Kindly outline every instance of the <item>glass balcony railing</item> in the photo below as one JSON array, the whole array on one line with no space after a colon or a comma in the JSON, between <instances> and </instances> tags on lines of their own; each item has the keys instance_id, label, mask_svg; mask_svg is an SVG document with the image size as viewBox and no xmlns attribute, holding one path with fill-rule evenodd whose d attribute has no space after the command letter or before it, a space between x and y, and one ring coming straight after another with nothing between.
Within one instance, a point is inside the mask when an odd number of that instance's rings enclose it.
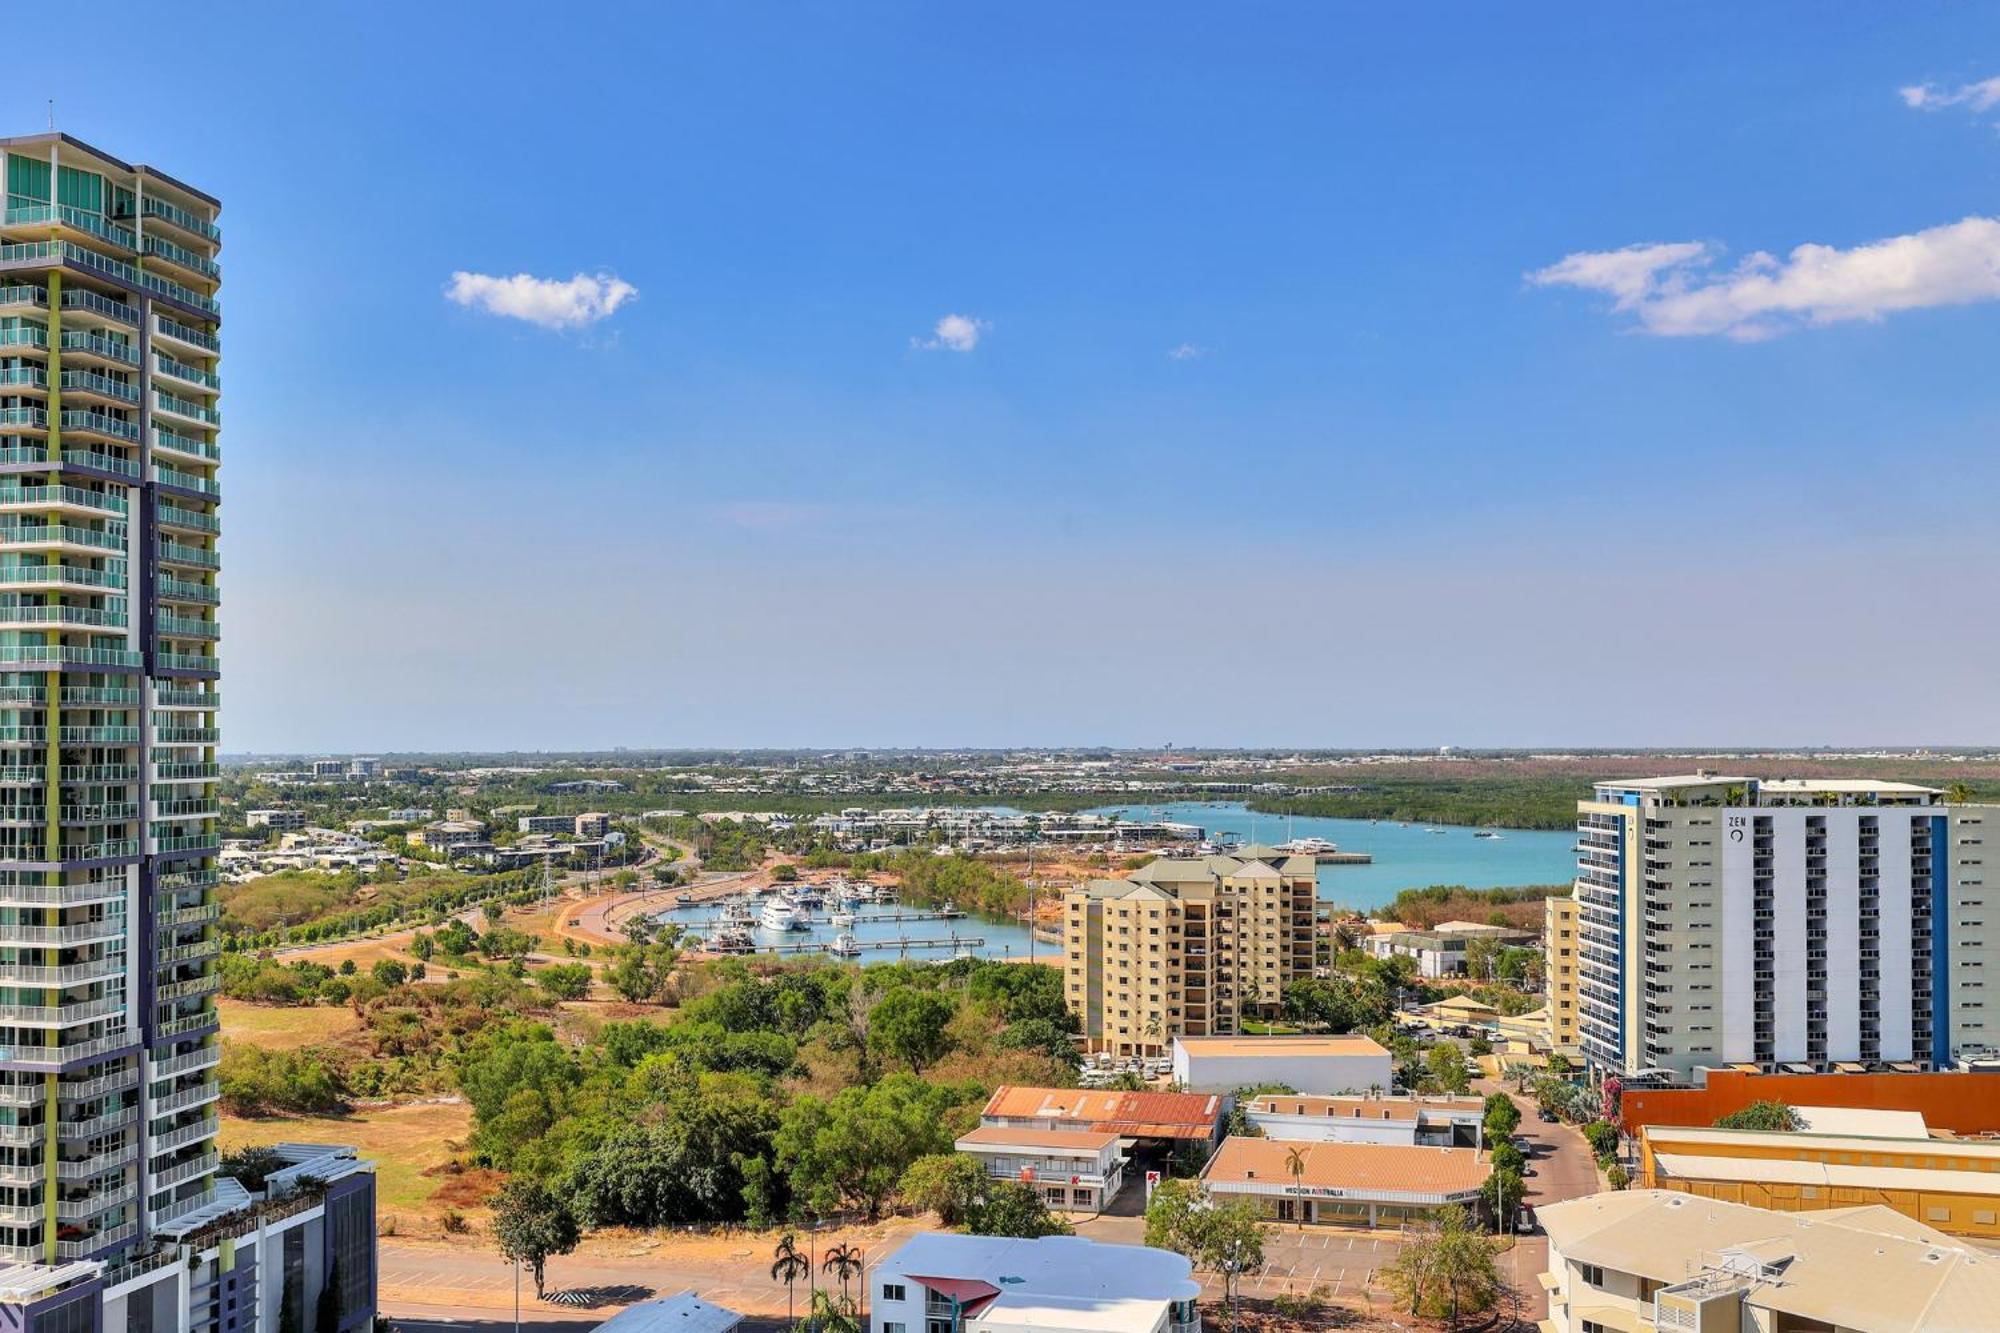
<instances>
[{"instance_id":1,"label":"glass balcony railing","mask_svg":"<svg viewBox=\"0 0 2000 1333\"><path fill-rule=\"evenodd\" d=\"M209 533L219 533L220 521L215 515L187 509L161 501L156 504L156 519L163 525L177 527Z\"/></svg>"},{"instance_id":2,"label":"glass balcony railing","mask_svg":"<svg viewBox=\"0 0 2000 1333\"><path fill-rule=\"evenodd\" d=\"M63 605L0 605L0 624L59 625L104 628L124 628L129 622L125 613L86 607Z\"/></svg>"},{"instance_id":3,"label":"glass balcony railing","mask_svg":"<svg viewBox=\"0 0 2000 1333\"><path fill-rule=\"evenodd\" d=\"M159 685L155 690L154 696L156 704L165 707L188 707L212 710L220 707L220 696L216 692Z\"/></svg>"},{"instance_id":4,"label":"glass balcony railing","mask_svg":"<svg viewBox=\"0 0 2000 1333\"><path fill-rule=\"evenodd\" d=\"M131 229L106 220L102 215L66 205L34 204L10 206L5 210L5 220L8 225L60 224L69 226L129 251L136 249L137 238Z\"/></svg>"},{"instance_id":5,"label":"glass balcony railing","mask_svg":"<svg viewBox=\"0 0 2000 1333\"><path fill-rule=\"evenodd\" d=\"M219 671L219 658L207 655L183 653L160 650L154 653L155 664L162 669L212 672ZM0 663L4 663L7 651L0 648Z\"/></svg>"},{"instance_id":6,"label":"glass balcony railing","mask_svg":"<svg viewBox=\"0 0 2000 1333\"><path fill-rule=\"evenodd\" d=\"M219 228L213 223L183 208L168 201L148 196L141 201L140 211L144 216L158 218L182 230L212 242L220 242Z\"/></svg>"},{"instance_id":7,"label":"glass balcony railing","mask_svg":"<svg viewBox=\"0 0 2000 1333\"><path fill-rule=\"evenodd\" d=\"M219 484L213 479L157 463L153 466L155 481L206 496L219 496L220 491Z\"/></svg>"},{"instance_id":8,"label":"glass balcony railing","mask_svg":"<svg viewBox=\"0 0 2000 1333\"><path fill-rule=\"evenodd\" d=\"M23 324L12 328L0 329L0 347L22 347L46 348L48 344L47 332L44 327L30 324Z\"/></svg>"},{"instance_id":9,"label":"glass balcony railing","mask_svg":"<svg viewBox=\"0 0 2000 1333\"><path fill-rule=\"evenodd\" d=\"M61 386L65 391L92 392L137 405L139 401L138 387L134 384L119 380L95 371L67 370L61 372Z\"/></svg>"},{"instance_id":10,"label":"glass balcony railing","mask_svg":"<svg viewBox=\"0 0 2000 1333\"><path fill-rule=\"evenodd\" d=\"M214 260L159 237L147 235L142 238L144 254L158 257L211 280L220 280L220 267Z\"/></svg>"},{"instance_id":11,"label":"glass balcony railing","mask_svg":"<svg viewBox=\"0 0 2000 1333\"><path fill-rule=\"evenodd\" d=\"M158 545L158 557L162 562L186 566L212 569L219 568L219 554L213 550L188 545L163 539Z\"/></svg>"},{"instance_id":12,"label":"glass balcony railing","mask_svg":"<svg viewBox=\"0 0 2000 1333\"><path fill-rule=\"evenodd\" d=\"M45 564L25 563L15 560L0 559L0 584L20 585L25 584L39 585L54 584L69 586L102 588L123 591L125 587L123 575L114 571L49 563Z\"/></svg>"},{"instance_id":13,"label":"glass balcony railing","mask_svg":"<svg viewBox=\"0 0 2000 1333\"><path fill-rule=\"evenodd\" d=\"M155 632L167 637L180 638L219 639L220 626L214 621L162 612L155 616Z\"/></svg>"},{"instance_id":14,"label":"glass balcony railing","mask_svg":"<svg viewBox=\"0 0 2000 1333\"><path fill-rule=\"evenodd\" d=\"M27 429L46 431L48 424L48 415L44 408L20 406L22 407L0 408L0 428Z\"/></svg>"},{"instance_id":15,"label":"glass balcony railing","mask_svg":"<svg viewBox=\"0 0 2000 1333\"><path fill-rule=\"evenodd\" d=\"M114 725L82 725L78 726L60 726L59 739L62 745L128 745L138 743L140 736L139 728L134 726Z\"/></svg>"},{"instance_id":16,"label":"glass balcony railing","mask_svg":"<svg viewBox=\"0 0 2000 1333\"><path fill-rule=\"evenodd\" d=\"M219 462L219 447L213 443L178 433L155 425L153 432L155 448L167 449Z\"/></svg>"},{"instance_id":17,"label":"glass balcony railing","mask_svg":"<svg viewBox=\"0 0 2000 1333\"><path fill-rule=\"evenodd\" d=\"M220 392L219 375L163 354L155 353L155 367L161 373L183 381L197 385L214 392Z\"/></svg>"},{"instance_id":18,"label":"glass balcony railing","mask_svg":"<svg viewBox=\"0 0 2000 1333\"><path fill-rule=\"evenodd\" d=\"M63 310L88 312L136 327L139 322L139 313L136 307L127 303L109 298L87 289L67 289L62 292L60 305Z\"/></svg>"},{"instance_id":19,"label":"glass balcony railing","mask_svg":"<svg viewBox=\"0 0 2000 1333\"><path fill-rule=\"evenodd\" d=\"M94 450L75 450L65 449L62 453L62 461L66 464L82 468L89 468L131 478L137 480L141 474L137 461Z\"/></svg>"},{"instance_id":20,"label":"glass balcony railing","mask_svg":"<svg viewBox=\"0 0 2000 1333\"><path fill-rule=\"evenodd\" d=\"M164 600L168 600L215 605L219 603L219 590L213 586L185 581L165 574L160 574L155 577L154 583L156 596ZM4 575L5 563L0 561L0 575Z\"/></svg>"},{"instance_id":21,"label":"glass balcony railing","mask_svg":"<svg viewBox=\"0 0 2000 1333\"><path fill-rule=\"evenodd\" d=\"M194 400L170 394L155 388L155 405L158 410L174 413L212 427L220 427L221 421L219 410L204 405Z\"/></svg>"},{"instance_id":22,"label":"glass balcony railing","mask_svg":"<svg viewBox=\"0 0 2000 1333\"><path fill-rule=\"evenodd\" d=\"M41 287L24 284L0 285L0 306L9 305L27 304L47 309L47 291Z\"/></svg>"},{"instance_id":23,"label":"glass balcony railing","mask_svg":"<svg viewBox=\"0 0 2000 1333\"><path fill-rule=\"evenodd\" d=\"M216 744L220 738L219 729L212 727L168 725L156 728L155 739L162 744ZM205 802L200 804L200 809L209 809L213 803Z\"/></svg>"},{"instance_id":24,"label":"glass balcony railing","mask_svg":"<svg viewBox=\"0 0 2000 1333\"><path fill-rule=\"evenodd\" d=\"M88 331L71 330L62 332L60 340L61 351L99 355L135 367L139 364L138 348L134 343L112 339Z\"/></svg>"},{"instance_id":25,"label":"glass balcony railing","mask_svg":"<svg viewBox=\"0 0 2000 1333\"><path fill-rule=\"evenodd\" d=\"M64 409L61 414L60 425L64 431L86 431L98 433L120 440L135 443L141 438L137 423L117 418L101 412Z\"/></svg>"},{"instance_id":26,"label":"glass balcony railing","mask_svg":"<svg viewBox=\"0 0 2000 1333\"><path fill-rule=\"evenodd\" d=\"M42 545L60 543L85 546L123 554L126 546L125 533L60 524L37 524L0 521L0 545Z\"/></svg>"},{"instance_id":27,"label":"glass balcony railing","mask_svg":"<svg viewBox=\"0 0 2000 1333\"><path fill-rule=\"evenodd\" d=\"M155 316L156 328L161 335L219 355L219 340L213 335L193 326L161 316Z\"/></svg>"},{"instance_id":28,"label":"glass balcony railing","mask_svg":"<svg viewBox=\"0 0 2000 1333\"><path fill-rule=\"evenodd\" d=\"M220 777L220 764L201 762L185 763L157 762L154 769L155 781L175 781L210 780Z\"/></svg>"},{"instance_id":29,"label":"glass balcony railing","mask_svg":"<svg viewBox=\"0 0 2000 1333\"><path fill-rule=\"evenodd\" d=\"M90 508L112 513L125 514L128 508L122 498L105 493L64 485L29 487L0 483L0 505L30 504L35 505L52 505L61 504Z\"/></svg>"},{"instance_id":30,"label":"glass balcony railing","mask_svg":"<svg viewBox=\"0 0 2000 1333\"><path fill-rule=\"evenodd\" d=\"M62 686L59 693L59 702L64 708L87 707L119 707L136 705L139 701L140 692L136 689L123 687L87 686Z\"/></svg>"},{"instance_id":31,"label":"glass balcony railing","mask_svg":"<svg viewBox=\"0 0 2000 1333\"><path fill-rule=\"evenodd\" d=\"M18 669L17 664L43 665L64 663L105 667L138 669L142 664L141 653L125 649L76 647L53 645L0 645L0 669Z\"/></svg>"},{"instance_id":32,"label":"glass balcony railing","mask_svg":"<svg viewBox=\"0 0 2000 1333\"><path fill-rule=\"evenodd\" d=\"M25 388L46 393L47 379L45 370L39 366L22 365L14 367L0 368L0 387Z\"/></svg>"}]
</instances>

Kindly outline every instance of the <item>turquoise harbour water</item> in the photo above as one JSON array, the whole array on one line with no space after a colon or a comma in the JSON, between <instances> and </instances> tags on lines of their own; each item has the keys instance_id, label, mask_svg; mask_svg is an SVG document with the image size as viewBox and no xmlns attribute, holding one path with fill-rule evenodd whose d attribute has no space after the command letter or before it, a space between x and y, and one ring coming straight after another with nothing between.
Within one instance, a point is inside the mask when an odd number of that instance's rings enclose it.
<instances>
[{"instance_id":1,"label":"turquoise harbour water","mask_svg":"<svg viewBox=\"0 0 2000 1333\"><path fill-rule=\"evenodd\" d=\"M1344 850L1372 852L1374 863L1360 866L1322 865L1318 868L1319 896L1326 901L1364 910L1386 904L1403 888L1453 883L1478 888L1568 883L1574 878L1573 833L1497 829L1499 838L1475 838L1470 828L1356 820L1255 815L1239 803L1193 803L1105 807L1097 813L1126 812L1130 817L1196 824L1212 837L1231 837L1244 842L1278 843L1294 836L1327 838ZM970 917L947 921L906 919L921 909L867 906L858 909L854 935L870 946L857 962L945 959L960 951L1001 958L1028 954L1028 932L1017 923ZM812 945L822 949L837 933L828 920L831 908L812 909L812 929L800 932L753 931L758 947ZM655 915L699 935L722 915L720 905L664 909ZM981 945L905 944L905 940L965 940L979 938ZM1036 950L1046 957L1057 949L1043 942Z\"/></svg>"},{"instance_id":2,"label":"turquoise harbour water","mask_svg":"<svg viewBox=\"0 0 2000 1333\"><path fill-rule=\"evenodd\" d=\"M1403 888L1461 884L1473 889L1571 883L1575 876L1575 835L1572 831L1485 830L1501 834L1496 838L1475 838L1473 828L1363 820L1259 815L1239 803L1185 803L1104 807L1095 813L1122 811L1134 819L1165 820L1201 825L1211 838L1223 836L1275 845L1292 837L1320 837L1336 843L1343 851L1371 852L1375 860L1369 865L1320 865L1318 872L1321 899L1363 910L1385 905Z\"/></svg>"}]
</instances>

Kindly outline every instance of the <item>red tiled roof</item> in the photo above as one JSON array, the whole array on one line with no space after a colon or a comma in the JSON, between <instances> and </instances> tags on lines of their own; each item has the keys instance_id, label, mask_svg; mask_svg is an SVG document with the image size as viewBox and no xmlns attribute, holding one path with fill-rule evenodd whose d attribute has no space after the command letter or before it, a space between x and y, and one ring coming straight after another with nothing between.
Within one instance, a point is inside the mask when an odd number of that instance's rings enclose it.
<instances>
[{"instance_id":1,"label":"red tiled roof","mask_svg":"<svg viewBox=\"0 0 2000 1333\"><path fill-rule=\"evenodd\" d=\"M1089 1128L1132 1137L1186 1138L1211 1138L1222 1112L1222 1099L1214 1094L1113 1091L1001 1086L993 1095L982 1114L989 1119L1037 1119L1077 1128Z\"/></svg>"}]
</instances>

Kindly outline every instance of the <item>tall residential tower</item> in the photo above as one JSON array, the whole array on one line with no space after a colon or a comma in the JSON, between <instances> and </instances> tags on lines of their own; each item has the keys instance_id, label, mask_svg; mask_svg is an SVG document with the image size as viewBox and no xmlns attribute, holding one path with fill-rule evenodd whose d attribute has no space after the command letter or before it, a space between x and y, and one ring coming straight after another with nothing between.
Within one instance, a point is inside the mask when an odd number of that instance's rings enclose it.
<instances>
[{"instance_id":1,"label":"tall residential tower","mask_svg":"<svg viewBox=\"0 0 2000 1333\"><path fill-rule=\"evenodd\" d=\"M0 1321L11 1327L219 1328L254 1308L256 1266L234 1241L268 1225L252 1215L269 1182L222 1175L217 1147L217 832L219 341L217 199L174 178L55 133L4 140L6 199L0 229L0 961ZM372 1188L368 1188L366 1297L372 1315ZM84 1300L103 1318L76 1323ZM327 1164L322 1174L366 1174Z\"/></svg>"},{"instance_id":2,"label":"tall residential tower","mask_svg":"<svg viewBox=\"0 0 2000 1333\"><path fill-rule=\"evenodd\" d=\"M1578 955L1573 975L1550 964L1552 1011L1573 983L1579 1045L1586 1062L1599 1074L1688 1076L1699 1066L1752 1065L1764 1068L1949 1067L1963 1056L1987 1052L2000 1030L1986 1016L1988 976L2000 977L2000 919L1989 932L1982 835L1992 807L1944 804L1938 791L1902 783L1852 780L1768 781L1703 774L1600 784L1579 807L1579 873L1575 890Z\"/></svg>"}]
</instances>

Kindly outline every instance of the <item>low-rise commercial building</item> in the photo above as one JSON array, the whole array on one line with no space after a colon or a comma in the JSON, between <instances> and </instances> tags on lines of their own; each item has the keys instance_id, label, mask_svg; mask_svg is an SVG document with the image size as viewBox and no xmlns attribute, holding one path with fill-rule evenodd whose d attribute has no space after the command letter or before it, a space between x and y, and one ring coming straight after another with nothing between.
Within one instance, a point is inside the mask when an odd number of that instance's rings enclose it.
<instances>
[{"instance_id":1,"label":"low-rise commercial building","mask_svg":"<svg viewBox=\"0 0 2000 1333\"><path fill-rule=\"evenodd\" d=\"M1408 1146L1378 1143L1292 1141L1230 1136L1202 1170L1201 1178L1213 1195L1242 1197L1255 1203L1263 1215L1278 1221L1372 1226L1407 1222L1451 1205L1476 1207L1490 1168L1483 1153L1471 1148Z\"/></svg>"},{"instance_id":2,"label":"low-rise commercial building","mask_svg":"<svg viewBox=\"0 0 2000 1333\"><path fill-rule=\"evenodd\" d=\"M1279 1083L1309 1094L1359 1093L1389 1088L1394 1080L1390 1052L1364 1034L1330 1036L1220 1037L1177 1036L1173 1041L1172 1070L1175 1081L1191 1091L1225 1092L1244 1087Z\"/></svg>"},{"instance_id":3,"label":"low-rise commercial building","mask_svg":"<svg viewBox=\"0 0 2000 1333\"><path fill-rule=\"evenodd\" d=\"M1087 1129L1168 1148L1178 1143L1212 1144L1220 1137L1222 1120L1227 1108L1226 1098L1215 1094L1064 1089L1004 1085L996 1090L982 1112L982 1125L1016 1129L1070 1130Z\"/></svg>"},{"instance_id":4,"label":"low-rise commercial building","mask_svg":"<svg viewBox=\"0 0 2000 1333\"><path fill-rule=\"evenodd\" d=\"M522 834L550 833L568 834L574 830L575 819L571 816L563 815L524 815L517 819L517 831Z\"/></svg>"},{"instance_id":5,"label":"low-rise commercial building","mask_svg":"<svg viewBox=\"0 0 2000 1333\"><path fill-rule=\"evenodd\" d=\"M871 1333L1200 1333L1199 1288L1187 1258L1163 1249L1102 1243L1071 1235L1022 1239L925 1232L913 1236L879 1262L868 1277Z\"/></svg>"},{"instance_id":6,"label":"low-rise commercial building","mask_svg":"<svg viewBox=\"0 0 2000 1333\"><path fill-rule=\"evenodd\" d=\"M1807 1212L1878 1204L1948 1234L1984 1240L2000 1239L2000 1144L1897 1134L1755 1131L1697 1127L1647 1126L1640 1135L1640 1182L1647 1187L1789 1212Z\"/></svg>"},{"instance_id":7,"label":"low-rise commercial building","mask_svg":"<svg viewBox=\"0 0 2000 1333\"><path fill-rule=\"evenodd\" d=\"M1347 1097L1325 1097L1272 1094L1258 1097L1244 1104L1245 1119L1272 1140L1317 1141L1472 1147L1483 1146L1484 1099L1474 1095Z\"/></svg>"},{"instance_id":8,"label":"low-rise commercial building","mask_svg":"<svg viewBox=\"0 0 2000 1333\"><path fill-rule=\"evenodd\" d=\"M1633 1333L1654 1329L1725 1333L1968 1333L1993 1329L2000 1304L2000 1268L1985 1254L1886 1208L1863 1206L1799 1215L1654 1190L1607 1192L1545 1205L1536 1213L1548 1239L1548 1268L1541 1279L1551 1306L1544 1333Z\"/></svg>"},{"instance_id":9,"label":"low-rise commercial building","mask_svg":"<svg viewBox=\"0 0 2000 1333\"><path fill-rule=\"evenodd\" d=\"M453 848L482 841L486 830L483 822L467 818L436 821L410 832L407 839L413 845L421 845L434 852L448 851Z\"/></svg>"},{"instance_id":10,"label":"low-rise commercial building","mask_svg":"<svg viewBox=\"0 0 2000 1333\"><path fill-rule=\"evenodd\" d=\"M1124 1161L1117 1133L1086 1129L1028 1129L983 1125L957 1139L955 1149L978 1159L990 1178L1020 1181L1034 1188L1051 1209L1097 1214L1119 1193L1124 1184Z\"/></svg>"},{"instance_id":11,"label":"low-rise commercial building","mask_svg":"<svg viewBox=\"0 0 2000 1333\"><path fill-rule=\"evenodd\" d=\"M610 830L611 815L601 812L589 812L574 816L570 830L578 838L604 838Z\"/></svg>"}]
</instances>

